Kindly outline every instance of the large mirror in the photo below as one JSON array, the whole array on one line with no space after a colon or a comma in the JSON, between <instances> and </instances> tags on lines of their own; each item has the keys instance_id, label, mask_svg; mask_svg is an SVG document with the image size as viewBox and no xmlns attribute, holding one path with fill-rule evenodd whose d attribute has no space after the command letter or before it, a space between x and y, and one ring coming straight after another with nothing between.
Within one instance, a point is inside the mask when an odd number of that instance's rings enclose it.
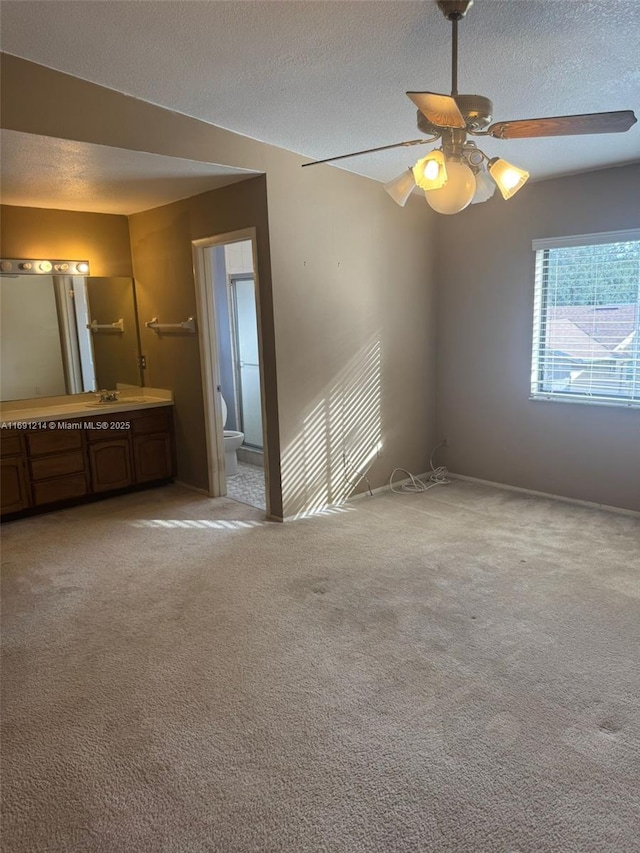
<instances>
[{"instance_id":1,"label":"large mirror","mask_svg":"<svg viewBox=\"0 0 640 853\"><path fill-rule=\"evenodd\" d=\"M110 278L67 275L0 275L0 281L0 400L5 401L47 397L143 384L140 367L140 346L134 280L117 276Z\"/></svg>"}]
</instances>

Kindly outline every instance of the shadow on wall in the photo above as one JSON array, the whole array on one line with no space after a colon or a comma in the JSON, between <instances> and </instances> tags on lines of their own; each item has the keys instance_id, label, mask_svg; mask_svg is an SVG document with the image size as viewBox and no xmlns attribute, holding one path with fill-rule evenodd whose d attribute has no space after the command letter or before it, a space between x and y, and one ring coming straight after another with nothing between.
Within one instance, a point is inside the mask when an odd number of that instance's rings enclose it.
<instances>
[{"instance_id":1,"label":"shadow on wall","mask_svg":"<svg viewBox=\"0 0 640 853\"><path fill-rule=\"evenodd\" d=\"M352 494L381 448L381 349L380 334L376 333L326 388L326 392L303 418L303 426L299 433L284 451L282 457L282 471L283 493L288 506L294 510L293 518L315 512L329 505L342 504Z\"/></svg>"}]
</instances>

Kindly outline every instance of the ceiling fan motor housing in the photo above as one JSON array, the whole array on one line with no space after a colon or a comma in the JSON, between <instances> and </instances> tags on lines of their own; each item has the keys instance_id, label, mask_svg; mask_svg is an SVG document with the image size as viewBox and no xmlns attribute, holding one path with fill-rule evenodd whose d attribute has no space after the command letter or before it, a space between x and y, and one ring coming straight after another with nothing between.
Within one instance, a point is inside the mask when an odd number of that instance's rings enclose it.
<instances>
[{"instance_id":1,"label":"ceiling fan motor housing","mask_svg":"<svg viewBox=\"0 0 640 853\"><path fill-rule=\"evenodd\" d=\"M491 123L493 115L493 105L490 99L479 95L472 95L463 94L454 96L455 101L464 118L468 131L482 131ZM440 134L443 128L433 125L418 109L417 114L417 126L419 130L427 135Z\"/></svg>"},{"instance_id":2,"label":"ceiling fan motor housing","mask_svg":"<svg viewBox=\"0 0 640 853\"><path fill-rule=\"evenodd\" d=\"M458 20L462 19L473 4L473 0L437 0L437 5L445 17L449 20Z\"/></svg>"}]
</instances>

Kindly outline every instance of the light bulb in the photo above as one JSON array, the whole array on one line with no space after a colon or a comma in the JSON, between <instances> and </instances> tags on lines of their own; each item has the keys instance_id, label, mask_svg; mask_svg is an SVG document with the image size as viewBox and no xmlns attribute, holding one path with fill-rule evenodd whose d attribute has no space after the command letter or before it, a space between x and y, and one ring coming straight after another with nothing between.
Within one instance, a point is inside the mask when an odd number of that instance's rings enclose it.
<instances>
[{"instance_id":1,"label":"light bulb","mask_svg":"<svg viewBox=\"0 0 640 853\"><path fill-rule=\"evenodd\" d=\"M433 160L429 160L426 165L424 172L424 177L431 181L437 178L440 171L439 165Z\"/></svg>"},{"instance_id":2,"label":"light bulb","mask_svg":"<svg viewBox=\"0 0 640 853\"><path fill-rule=\"evenodd\" d=\"M76 265L77 271L78 273L83 274L88 274L89 270L89 266L87 262L81 262Z\"/></svg>"},{"instance_id":3,"label":"light bulb","mask_svg":"<svg viewBox=\"0 0 640 853\"><path fill-rule=\"evenodd\" d=\"M503 197L507 200L513 196L525 183L529 177L529 173L515 166L500 158L492 158L489 162L488 169L491 176L500 190Z\"/></svg>"},{"instance_id":4,"label":"light bulb","mask_svg":"<svg viewBox=\"0 0 640 853\"><path fill-rule=\"evenodd\" d=\"M448 178L443 153L439 150L434 150L415 164L412 170L416 185L425 191L439 189L445 184Z\"/></svg>"},{"instance_id":5,"label":"light bulb","mask_svg":"<svg viewBox=\"0 0 640 853\"><path fill-rule=\"evenodd\" d=\"M52 269L52 265L50 261L43 261L39 262L38 267L41 272L50 272Z\"/></svg>"},{"instance_id":6,"label":"light bulb","mask_svg":"<svg viewBox=\"0 0 640 853\"><path fill-rule=\"evenodd\" d=\"M411 169L406 169L403 173L394 179L384 184L384 189L398 205L404 207L408 199L416 185Z\"/></svg>"},{"instance_id":7,"label":"light bulb","mask_svg":"<svg viewBox=\"0 0 640 853\"><path fill-rule=\"evenodd\" d=\"M461 211L469 205L476 191L476 180L473 172L467 164L461 161L449 160L445 163L448 178L446 184L440 188L426 191L425 195L428 205L437 212L444 214L454 214Z\"/></svg>"}]
</instances>

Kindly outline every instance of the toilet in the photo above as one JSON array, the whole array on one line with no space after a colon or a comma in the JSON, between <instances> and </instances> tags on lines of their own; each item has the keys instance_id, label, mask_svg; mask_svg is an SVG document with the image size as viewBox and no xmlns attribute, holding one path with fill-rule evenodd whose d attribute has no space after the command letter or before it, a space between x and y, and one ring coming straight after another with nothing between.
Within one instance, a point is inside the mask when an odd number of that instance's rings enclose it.
<instances>
[{"instance_id":1,"label":"toilet","mask_svg":"<svg viewBox=\"0 0 640 853\"><path fill-rule=\"evenodd\" d=\"M225 466L226 476L232 476L237 474L239 470L238 466L237 451L243 443L244 439L244 433L237 431L224 429L223 433L223 437L225 457ZM227 418L228 414L227 407L224 397L220 395L221 408L223 421L223 426L226 426Z\"/></svg>"}]
</instances>

